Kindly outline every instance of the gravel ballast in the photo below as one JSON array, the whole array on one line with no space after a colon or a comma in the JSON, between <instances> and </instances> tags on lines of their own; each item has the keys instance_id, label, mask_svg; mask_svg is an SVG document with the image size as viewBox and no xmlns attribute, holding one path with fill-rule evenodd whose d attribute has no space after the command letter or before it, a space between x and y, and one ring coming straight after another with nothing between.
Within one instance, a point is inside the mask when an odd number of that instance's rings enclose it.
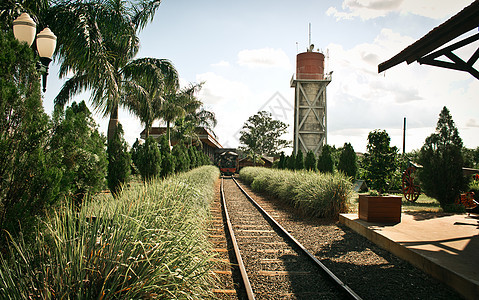
<instances>
[{"instance_id":1,"label":"gravel ballast","mask_svg":"<svg viewBox=\"0 0 479 300\"><path fill-rule=\"evenodd\" d=\"M407 262L398 258L347 227L341 224L337 220L303 217L288 204L254 192L247 186L243 184L244 189L268 212L275 215L278 222L346 284L350 287L364 299L461 299L463 298L450 288Z\"/></svg>"}]
</instances>

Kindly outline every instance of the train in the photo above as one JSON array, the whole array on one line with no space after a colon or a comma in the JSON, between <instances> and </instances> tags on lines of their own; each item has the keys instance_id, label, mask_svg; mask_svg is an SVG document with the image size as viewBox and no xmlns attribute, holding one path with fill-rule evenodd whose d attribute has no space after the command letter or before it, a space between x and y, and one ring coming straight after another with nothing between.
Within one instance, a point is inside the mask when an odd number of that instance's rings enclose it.
<instances>
[{"instance_id":1,"label":"train","mask_svg":"<svg viewBox=\"0 0 479 300\"><path fill-rule=\"evenodd\" d=\"M233 175L239 171L239 158L238 154L232 151L226 151L219 154L217 163L219 168L222 175L230 176Z\"/></svg>"}]
</instances>

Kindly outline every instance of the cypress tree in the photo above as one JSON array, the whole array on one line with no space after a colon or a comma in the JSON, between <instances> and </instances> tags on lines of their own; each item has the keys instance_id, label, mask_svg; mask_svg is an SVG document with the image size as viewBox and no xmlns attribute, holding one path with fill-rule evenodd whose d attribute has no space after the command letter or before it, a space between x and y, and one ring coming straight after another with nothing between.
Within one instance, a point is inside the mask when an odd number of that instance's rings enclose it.
<instances>
[{"instance_id":1,"label":"cypress tree","mask_svg":"<svg viewBox=\"0 0 479 300\"><path fill-rule=\"evenodd\" d=\"M453 204L456 198L466 188L467 182L462 173L463 161L463 157L461 151L463 144L453 120L448 109L443 107L437 123L436 132L426 138L425 143L419 151L418 163L424 167L419 171L419 176L423 189L427 195L435 198L439 201L441 206L445 211L453 209Z\"/></svg>"},{"instance_id":2,"label":"cypress tree","mask_svg":"<svg viewBox=\"0 0 479 300\"><path fill-rule=\"evenodd\" d=\"M307 170L316 171L317 171L317 160L314 154L311 150L309 150L306 156L305 163L305 167Z\"/></svg>"},{"instance_id":3,"label":"cypress tree","mask_svg":"<svg viewBox=\"0 0 479 300\"><path fill-rule=\"evenodd\" d=\"M295 165L295 169L298 170L303 170L305 167L304 161L303 154L301 150L299 150L296 156Z\"/></svg>"},{"instance_id":4,"label":"cypress tree","mask_svg":"<svg viewBox=\"0 0 479 300\"><path fill-rule=\"evenodd\" d=\"M140 145L139 148L137 160L137 166L142 177L143 181L148 181L160 175L161 169L161 153L159 149L158 144L153 137L148 137L143 145Z\"/></svg>"},{"instance_id":5,"label":"cypress tree","mask_svg":"<svg viewBox=\"0 0 479 300\"><path fill-rule=\"evenodd\" d=\"M317 165L317 169L321 172L329 173L333 173L334 171L334 164L331 152L331 147L328 145L324 145L321 152L320 156L318 158Z\"/></svg>"},{"instance_id":6,"label":"cypress tree","mask_svg":"<svg viewBox=\"0 0 479 300\"><path fill-rule=\"evenodd\" d=\"M353 179L355 179L357 172L358 168L357 161L357 157L355 152L351 144L349 143L345 143L340 155L338 166L338 170L343 172L346 175L352 178Z\"/></svg>"},{"instance_id":7,"label":"cypress tree","mask_svg":"<svg viewBox=\"0 0 479 300\"><path fill-rule=\"evenodd\" d=\"M295 170L295 167L296 157L294 153L294 151L288 158L287 164L287 168L290 170Z\"/></svg>"},{"instance_id":8,"label":"cypress tree","mask_svg":"<svg viewBox=\"0 0 479 300\"><path fill-rule=\"evenodd\" d=\"M281 152L280 157L278 164L278 168L281 169L285 169L285 161L286 163L284 152Z\"/></svg>"},{"instance_id":9,"label":"cypress tree","mask_svg":"<svg viewBox=\"0 0 479 300\"><path fill-rule=\"evenodd\" d=\"M108 186L113 196L116 197L121 193L122 187L129 179L130 172L130 168L131 160L130 155L127 149L128 148L127 143L124 139L123 135L124 133L121 124L118 124L118 128L114 133L111 141L108 145L107 149L108 159L108 173L107 178L108 182Z\"/></svg>"}]
</instances>

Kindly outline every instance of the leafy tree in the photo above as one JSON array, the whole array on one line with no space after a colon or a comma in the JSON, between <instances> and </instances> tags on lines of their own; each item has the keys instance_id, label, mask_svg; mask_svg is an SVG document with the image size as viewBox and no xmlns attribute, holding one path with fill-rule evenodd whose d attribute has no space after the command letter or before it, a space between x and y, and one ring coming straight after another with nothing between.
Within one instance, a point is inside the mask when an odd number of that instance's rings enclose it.
<instances>
[{"instance_id":1,"label":"leafy tree","mask_svg":"<svg viewBox=\"0 0 479 300\"><path fill-rule=\"evenodd\" d=\"M305 167L304 161L303 154L301 150L299 150L296 156L295 163L295 169L298 170L303 170Z\"/></svg>"},{"instance_id":2,"label":"leafy tree","mask_svg":"<svg viewBox=\"0 0 479 300\"><path fill-rule=\"evenodd\" d=\"M162 159L158 144L154 138L148 137L144 144L140 145L137 154L137 166L140 173L143 181L149 181L154 178L160 175Z\"/></svg>"},{"instance_id":3,"label":"leafy tree","mask_svg":"<svg viewBox=\"0 0 479 300\"><path fill-rule=\"evenodd\" d=\"M98 192L106 186L106 180L105 180L107 169L106 141L105 137L98 132L98 127L90 111L83 100L78 104L74 101L71 106L66 109L64 113L58 110L55 112L54 127L51 143L51 148L58 160L63 171L63 175L61 183L64 190L73 197L77 206L81 205L84 197L87 193Z\"/></svg>"},{"instance_id":4,"label":"leafy tree","mask_svg":"<svg viewBox=\"0 0 479 300\"><path fill-rule=\"evenodd\" d=\"M466 188L467 183L462 173L463 161L463 157L461 152L463 144L453 120L448 109L444 106L437 121L436 132L427 137L425 143L420 150L418 159L418 163L423 166L419 173L419 177L424 191L427 195L436 198L440 203L441 207L445 210L451 209L456 197Z\"/></svg>"},{"instance_id":5,"label":"leafy tree","mask_svg":"<svg viewBox=\"0 0 479 300\"><path fill-rule=\"evenodd\" d=\"M332 150L330 146L328 145L324 145L320 154L317 161L317 168L320 172L329 173L333 173L334 171L334 164L331 151Z\"/></svg>"},{"instance_id":6,"label":"leafy tree","mask_svg":"<svg viewBox=\"0 0 479 300\"><path fill-rule=\"evenodd\" d=\"M186 148L184 144L182 143L178 143L173 147L172 154L175 157L176 163L175 162L176 172L185 172L189 170L190 168L190 159Z\"/></svg>"},{"instance_id":7,"label":"leafy tree","mask_svg":"<svg viewBox=\"0 0 479 300\"><path fill-rule=\"evenodd\" d=\"M286 158L284 153L283 150L280 154L280 156L278 164L278 168L281 169L285 169L286 167Z\"/></svg>"},{"instance_id":8,"label":"leafy tree","mask_svg":"<svg viewBox=\"0 0 479 300\"><path fill-rule=\"evenodd\" d=\"M364 157L364 162L366 173L366 178L370 186L375 189L381 194L387 190L393 178L393 176L397 166L397 156L398 150L396 146L390 147L390 138L386 131L382 130L375 130L369 133L368 137L367 152Z\"/></svg>"},{"instance_id":9,"label":"leafy tree","mask_svg":"<svg viewBox=\"0 0 479 300\"><path fill-rule=\"evenodd\" d=\"M338 164L338 170L343 172L346 175L352 178L353 179L355 178L358 170L357 157L355 152L351 144L349 143L345 143L341 152Z\"/></svg>"},{"instance_id":10,"label":"leafy tree","mask_svg":"<svg viewBox=\"0 0 479 300\"><path fill-rule=\"evenodd\" d=\"M198 167L197 158L197 152L196 147L192 147L194 146L188 148L188 152L190 159L190 165L191 169Z\"/></svg>"},{"instance_id":11,"label":"leafy tree","mask_svg":"<svg viewBox=\"0 0 479 300\"><path fill-rule=\"evenodd\" d=\"M288 157L287 162L287 169L291 170L295 170L296 154L295 156L294 152Z\"/></svg>"},{"instance_id":12,"label":"leafy tree","mask_svg":"<svg viewBox=\"0 0 479 300\"><path fill-rule=\"evenodd\" d=\"M201 84L191 84L190 86L180 89L177 87L169 87L163 92L163 96L164 100L159 113L162 119L166 122L167 130L167 137L170 146L171 142L170 128L172 123L176 120L184 117L189 112L194 111L194 109L201 106L201 102L194 96L201 88Z\"/></svg>"},{"instance_id":13,"label":"leafy tree","mask_svg":"<svg viewBox=\"0 0 479 300\"><path fill-rule=\"evenodd\" d=\"M129 152L127 151L128 145L123 136L124 133L121 124L117 124L119 125L113 137L107 150L108 160L108 174L107 176L108 186L113 196L116 197L122 192L123 185L127 183L130 173L131 158Z\"/></svg>"},{"instance_id":14,"label":"leafy tree","mask_svg":"<svg viewBox=\"0 0 479 300\"><path fill-rule=\"evenodd\" d=\"M23 229L27 229L29 220L34 220L31 217L42 213L45 208L57 201L60 190L60 182L62 175L57 163L52 156L48 145L51 132L51 126L48 115L44 111L40 91L40 84L35 66L34 52L25 44L21 44L15 39L11 30L6 33L0 30L0 85L0 226L12 233L18 229L18 220L22 220Z\"/></svg>"},{"instance_id":15,"label":"leafy tree","mask_svg":"<svg viewBox=\"0 0 479 300\"><path fill-rule=\"evenodd\" d=\"M312 152L314 151L309 150L306 156L305 163L305 168L308 170L313 171L317 171L317 160L315 154Z\"/></svg>"},{"instance_id":16,"label":"leafy tree","mask_svg":"<svg viewBox=\"0 0 479 300\"><path fill-rule=\"evenodd\" d=\"M141 58L132 61L123 68L123 73L125 77L124 88L124 105L132 112L136 114L145 126L145 138L148 139L150 129L154 121L160 118L161 107L163 103L163 96L162 92L170 87L178 85L178 73L170 61L165 59L149 58Z\"/></svg>"},{"instance_id":17,"label":"leafy tree","mask_svg":"<svg viewBox=\"0 0 479 300\"><path fill-rule=\"evenodd\" d=\"M272 119L272 114L265 111L260 111L260 112L248 118L241 131L240 141L244 146L239 147L244 151L252 154L253 162L256 162L257 158L265 155L270 156L277 156L281 149L290 145L290 141L281 139L281 136L286 133L287 125L281 121Z\"/></svg>"}]
</instances>

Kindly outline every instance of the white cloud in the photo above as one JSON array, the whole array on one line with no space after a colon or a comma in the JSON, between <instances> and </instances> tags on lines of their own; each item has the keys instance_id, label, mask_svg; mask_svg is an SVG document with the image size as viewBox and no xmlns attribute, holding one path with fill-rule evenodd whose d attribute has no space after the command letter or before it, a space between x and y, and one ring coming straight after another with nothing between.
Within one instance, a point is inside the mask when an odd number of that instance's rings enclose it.
<instances>
[{"instance_id":1,"label":"white cloud","mask_svg":"<svg viewBox=\"0 0 479 300\"><path fill-rule=\"evenodd\" d=\"M222 60L217 63L211 64L211 66L216 67L229 67L230 65L230 63L226 61Z\"/></svg>"},{"instance_id":2,"label":"white cloud","mask_svg":"<svg viewBox=\"0 0 479 300\"><path fill-rule=\"evenodd\" d=\"M288 57L284 51L280 49L266 48L261 48L263 49L243 50L238 53L238 63L240 66L255 67L277 67L286 69L290 68L291 64Z\"/></svg>"},{"instance_id":3,"label":"white cloud","mask_svg":"<svg viewBox=\"0 0 479 300\"><path fill-rule=\"evenodd\" d=\"M377 65L390 57L410 44L412 38L400 35L389 29L383 29L373 42L360 44L348 49L336 44L329 44L329 69L334 71L332 81L328 87L328 143L341 146L346 142L352 142L356 151L365 151L368 132L375 129L385 129L391 136L392 143L400 149L402 145L402 133L403 117L407 118L407 138L406 151L420 148L427 136L434 132L439 113L443 106L447 106L450 110L466 146L476 144L472 134L479 134L479 126L474 112L479 111L479 103L474 99L479 91L479 84L467 73L413 63L409 65L403 63L392 68L385 73L377 74ZM463 116L463 121L456 116Z\"/></svg>"},{"instance_id":4,"label":"white cloud","mask_svg":"<svg viewBox=\"0 0 479 300\"><path fill-rule=\"evenodd\" d=\"M415 0L344 0L340 10L335 7L330 7L326 13L329 16L333 16L338 20L360 18L363 20L367 20L385 16L391 13L396 12L404 15L411 14L422 16L435 19L442 19L451 17L473 2L472 0L439 1L435 0L423 0L419 1Z\"/></svg>"},{"instance_id":5,"label":"white cloud","mask_svg":"<svg viewBox=\"0 0 479 300\"><path fill-rule=\"evenodd\" d=\"M475 127L479 128L479 122L475 119L468 119L466 122L466 126L469 127Z\"/></svg>"}]
</instances>

